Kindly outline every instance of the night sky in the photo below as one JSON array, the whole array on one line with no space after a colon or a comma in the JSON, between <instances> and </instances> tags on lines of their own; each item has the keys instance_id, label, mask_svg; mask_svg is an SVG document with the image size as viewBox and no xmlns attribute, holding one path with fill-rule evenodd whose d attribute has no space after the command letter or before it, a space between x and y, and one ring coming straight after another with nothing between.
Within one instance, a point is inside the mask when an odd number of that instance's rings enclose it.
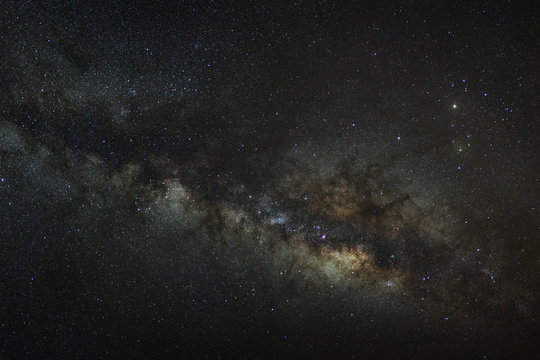
<instances>
[{"instance_id":1,"label":"night sky","mask_svg":"<svg viewBox=\"0 0 540 360\"><path fill-rule=\"evenodd\" d=\"M540 22L535 2L497 1L454 2L308 1L54 1L6 0L0 6L0 359L15 359L346 358L369 359L533 359L540 350L539 314L540 282L540 89Z\"/></svg>"}]
</instances>

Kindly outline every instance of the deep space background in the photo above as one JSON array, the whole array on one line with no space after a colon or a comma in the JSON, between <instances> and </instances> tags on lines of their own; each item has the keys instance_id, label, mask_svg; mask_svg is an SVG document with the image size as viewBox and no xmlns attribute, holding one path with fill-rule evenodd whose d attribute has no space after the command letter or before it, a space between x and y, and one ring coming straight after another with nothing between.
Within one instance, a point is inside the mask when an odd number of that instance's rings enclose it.
<instances>
[{"instance_id":1,"label":"deep space background","mask_svg":"<svg viewBox=\"0 0 540 360\"><path fill-rule=\"evenodd\" d=\"M0 359L46 359L185 358L530 359L538 357L540 337L538 325L540 286L540 158L539 79L540 59L538 6L533 2L499 1L454 2L320 1L7 1L0 3Z\"/></svg>"}]
</instances>

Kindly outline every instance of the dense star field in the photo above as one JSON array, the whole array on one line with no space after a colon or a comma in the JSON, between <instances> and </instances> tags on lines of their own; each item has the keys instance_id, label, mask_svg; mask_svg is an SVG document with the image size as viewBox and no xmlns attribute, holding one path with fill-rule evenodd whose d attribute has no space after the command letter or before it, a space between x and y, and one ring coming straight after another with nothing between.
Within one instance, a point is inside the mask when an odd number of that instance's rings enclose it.
<instances>
[{"instance_id":1,"label":"dense star field","mask_svg":"<svg viewBox=\"0 0 540 360\"><path fill-rule=\"evenodd\" d=\"M540 221L539 17L535 4L497 1L453 2L207 1L134 1L123 4L110 1L18 1L1 1L0 10L0 359L200 358L519 359L537 358L539 349Z\"/></svg>"}]
</instances>

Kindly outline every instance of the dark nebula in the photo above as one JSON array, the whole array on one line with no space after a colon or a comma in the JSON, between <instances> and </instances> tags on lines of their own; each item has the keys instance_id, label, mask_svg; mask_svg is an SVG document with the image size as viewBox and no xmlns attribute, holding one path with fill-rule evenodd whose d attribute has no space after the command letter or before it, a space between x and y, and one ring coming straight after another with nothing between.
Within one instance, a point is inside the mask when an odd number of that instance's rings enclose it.
<instances>
[{"instance_id":1,"label":"dark nebula","mask_svg":"<svg viewBox=\"0 0 540 360\"><path fill-rule=\"evenodd\" d=\"M538 7L533 4L500 1L472 2L321 2L133 1L7 1L0 8L0 359L332 358L385 359L534 359L539 355L540 152Z\"/></svg>"}]
</instances>

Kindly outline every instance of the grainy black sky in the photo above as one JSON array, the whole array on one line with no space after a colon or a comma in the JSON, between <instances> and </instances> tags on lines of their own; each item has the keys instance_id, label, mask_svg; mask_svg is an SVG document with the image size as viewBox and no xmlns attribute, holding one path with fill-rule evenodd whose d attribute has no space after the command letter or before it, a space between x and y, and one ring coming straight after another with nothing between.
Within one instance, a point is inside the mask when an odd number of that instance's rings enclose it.
<instances>
[{"instance_id":1,"label":"grainy black sky","mask_svg":"<svg viewBox=\"0 0 540 360\"><path fill-rule=\"evenodd\" d=\"M169 358L275 358L478 359L535 358L538 350L540 143L538 9L532 2L334 2L134 1L4 1L0 8L0 359Z\"/></svg>"}]
</instances>

